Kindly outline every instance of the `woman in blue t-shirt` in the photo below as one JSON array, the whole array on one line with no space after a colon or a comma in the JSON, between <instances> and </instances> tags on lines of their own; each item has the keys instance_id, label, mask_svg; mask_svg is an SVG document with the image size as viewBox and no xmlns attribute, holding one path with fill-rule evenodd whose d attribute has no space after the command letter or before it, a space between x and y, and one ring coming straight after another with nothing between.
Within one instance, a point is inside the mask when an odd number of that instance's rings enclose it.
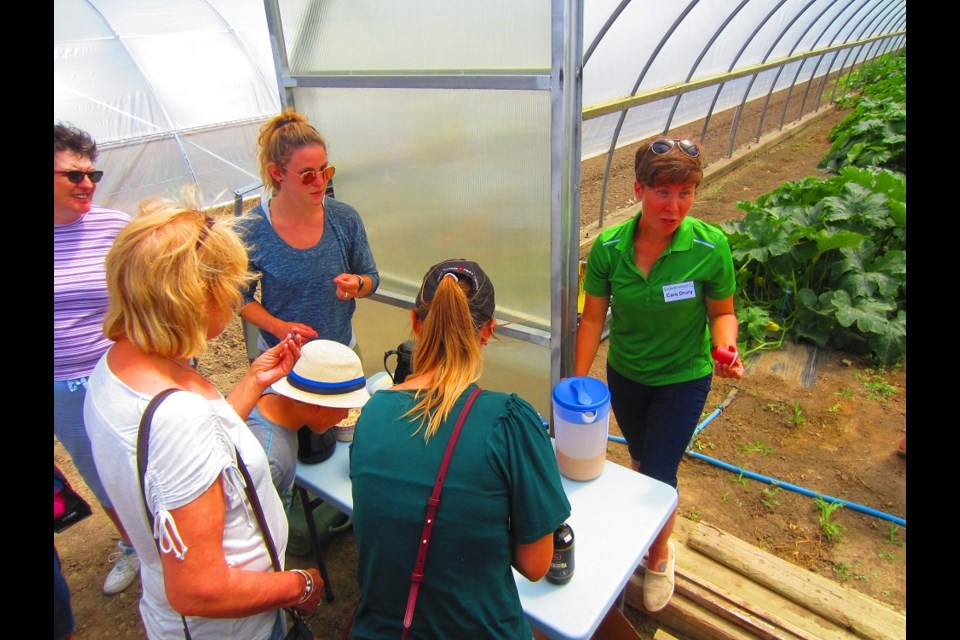
<instances>
[{"instance_id":1,"label":"woman in blue t-shirt","mask_svg":"<svg viewBox=\"0 0 960 640\"><path fill-rule=\"evenodd\" d=\"M259 352L276 345L291 333L307 340L320 337L358 349L351 322L356 308L356 299L371 295L379 286L379 276L360 216L356 209L327 194L329 183L336 171L328 159L326 141L304 116L289 108L262 125L258 141L260 170L266 188L261 202L242 218L238 230L248 247L251 270L259 275L260 300L255 297L258 282L252 283L245 292L240 313L243 319L259 328Z\"/></svg>"}]
</instances>

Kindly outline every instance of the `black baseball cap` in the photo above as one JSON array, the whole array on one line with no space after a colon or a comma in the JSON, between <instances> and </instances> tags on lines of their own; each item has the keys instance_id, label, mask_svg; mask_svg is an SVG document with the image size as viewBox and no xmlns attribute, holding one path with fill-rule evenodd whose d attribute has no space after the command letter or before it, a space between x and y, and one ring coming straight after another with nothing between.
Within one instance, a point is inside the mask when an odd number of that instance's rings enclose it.
<instances>
[{"instance_id":1,"label":"black baseball cap","mask_svg":"<svg viewBox=\"0 0 960 640\"><path fill-rule=\"evenodd\" d=\"M463 259L449 259L432 266L425 275L419 292L416 297L416 304L418 308L431 301L435 295L441 279L448 274L453 274L459 280L465 280L470 283L471 289L468 300L472 315L488 319L493 318L495 309L495 291L492 283L481 267L475 262Z\"/></svg>"}]
</instances>

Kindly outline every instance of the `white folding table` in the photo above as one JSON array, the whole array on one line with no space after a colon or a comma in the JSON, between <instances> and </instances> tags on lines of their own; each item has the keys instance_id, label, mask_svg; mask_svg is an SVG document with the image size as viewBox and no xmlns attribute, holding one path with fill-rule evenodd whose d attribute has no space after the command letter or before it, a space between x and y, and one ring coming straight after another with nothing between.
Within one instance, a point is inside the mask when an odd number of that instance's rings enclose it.
<instances>
[{"instance_id":1,"label":"white folding table","mask_svg":"<svg viewBox=\"0 0 960 640\"><path fill-rule=\"evenodd\" d=\"M678 504L678 495L674 488L607 460L602 474L594 480L583 482L562 478L562 483L572 507L568 522L575 532L575 571L570 583L556 586L545 579L532 582L513 571L524 611L532 627L552 638L560 640L588 640L619 597L644 554ZM353 511L352 486L349 474L349 443L339 441L333 455L326 462L310 465L297 462L296 482L299 486L320 497L347 514ZM323 568L323 557L318 549L318 561Z\"/></svg>"}]
</instances>

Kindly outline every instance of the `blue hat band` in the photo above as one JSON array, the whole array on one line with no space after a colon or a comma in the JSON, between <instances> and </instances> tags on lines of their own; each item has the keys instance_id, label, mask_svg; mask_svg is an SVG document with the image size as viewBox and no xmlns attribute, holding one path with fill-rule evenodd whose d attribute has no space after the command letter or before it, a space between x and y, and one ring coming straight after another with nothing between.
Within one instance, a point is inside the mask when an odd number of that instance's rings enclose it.
<instances>
[{"instance_id":1,"label":"blue hat band","mask_svg":"<svg viewBox=\"0 0 960 640\"><path fill-rule=\"evenodd\" d=\"M293 387L304 392L320 395L338 395L365 388L366 382L364 377L360 377L355 379L339 382L329 383L313 381L305 378L291 371L287 378L288 383Z\"/></svg>"}]
</instances>

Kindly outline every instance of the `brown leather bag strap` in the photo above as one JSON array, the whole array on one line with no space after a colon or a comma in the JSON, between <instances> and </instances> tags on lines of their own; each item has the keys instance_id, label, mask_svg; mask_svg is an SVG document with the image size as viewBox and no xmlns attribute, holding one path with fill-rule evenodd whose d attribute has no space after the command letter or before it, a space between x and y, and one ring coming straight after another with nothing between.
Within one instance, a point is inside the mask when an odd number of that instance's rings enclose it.
<instances>
[{"instance_id":1,"label":"brown leather bag strap","mask_svg":"<svg viewBox=\"0 0 960 640\"><path fill-rule=\"evenodd\" d=\"M152 533L154 526L154 519L152 511L148 503L145 488L145 474L147 466L149 447L149 435L152 424L153 415L161 402L172 393L182 389L176 388L168 388L158 393L148 404L144 411L139 425L137 445L137 465L141 492L146 510L146 516ZM155 538L155 544L159 544Z\"/></svg>"},{"instance_id":2,"label":"brown leather bag strap","mask_svg":"<svg viewBox=\"0 0 960 640\"><path fill-rule=\"evenodd\" d=\"M245 491L262 533L275 572L282 571L276 547L271 534L252 478L243 460L239 450L235 447L238 468L246 484ZM284 609L298 624L305 624L302 613L294 607Z\"/></svg>"},{"instance_id":3,"label":"brown leather bag strap","mask_svg":"<svg viewBox=\"0 0 960 640\"><path fill-rule=\"evenodd\" d=\"M245 491L262 533L268 551L271 559L272 566L277 573L282 571L274 542L266 521L259 498L257 493L251 476L240 454L239 450L235 448L238 468L245 482Z\"/></svg>"},{"instance_id":4,"label":"brown leather bag strap","mask_svg":"<svg viewBox=\"0 0 960 640\"><path fill-rule=\"evenodd\" d=\"M141 493L151 534L153 538L154 520L153 514L148 502L145 489L145 474L148 460L149 442L149 434L151 429L153 415L161 402L172 393L182 389L176 388L168 388L158 393L148 404L143 413L139 426L137 444L137 464ZM182 624L185 640L192 640L185 617L181 615ZM159 541L154 537L154 541L159 556L160 552Z\"/></svg>"},{"instance_id":5,"label":"brown leather bag strap","mask_svg":"<svg viewBox=\"0 0 960 640\"><path fill-rule=\"evenodd\" d=\"M440 503L440 496L448 467L456 444L467 416L475 400L482 390L477 386L467 399L457 421L447 446L435 483L432 494L427 501L427 512L421 537L415 566L411 578L411 584L405 613L403 621L403 638L407 639L412 623L420 585L424 577L424 565L437 510Z\"/></svg>"}]
</instances>

